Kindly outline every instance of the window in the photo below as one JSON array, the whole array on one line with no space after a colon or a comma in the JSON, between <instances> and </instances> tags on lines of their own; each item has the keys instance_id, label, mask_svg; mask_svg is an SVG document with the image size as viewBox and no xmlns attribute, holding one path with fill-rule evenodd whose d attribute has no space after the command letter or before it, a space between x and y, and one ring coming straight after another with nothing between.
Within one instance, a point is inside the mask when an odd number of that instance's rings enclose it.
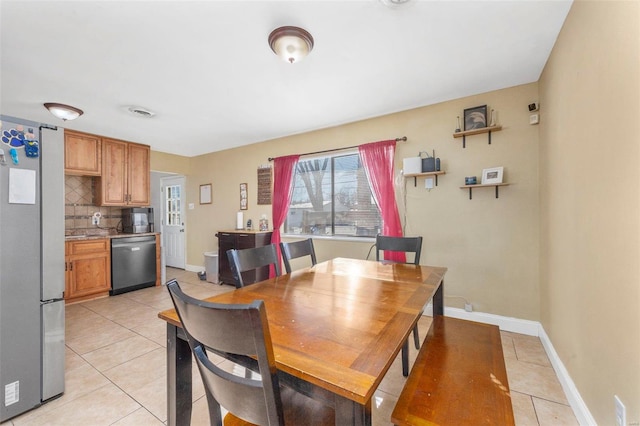
<instances>
[{"instance_id":1,"label":"window","mask_svg":"<svg viewBox=\"0 0 640 426\"><path fill-rule=\"evenodd\" d=\"M181 216L180 218L181 205L180 207L181 202L180 185L172 185L166 187L166 208L167 226L182 226Z\"/></svg>"},{"instance_id":2,"label":"window","mask_svg":"<svg viewBox=\"0 0 640 426\"><path fill-rule=\"evenodd\" d=\"M293 179L293 193L284 229L287 234L335 236L354 236L371 237L377 235L382 227L381 217L370 188L365 172L358 153L344 155L300 160L297 164Z\"/></svg>"}]
</instances>

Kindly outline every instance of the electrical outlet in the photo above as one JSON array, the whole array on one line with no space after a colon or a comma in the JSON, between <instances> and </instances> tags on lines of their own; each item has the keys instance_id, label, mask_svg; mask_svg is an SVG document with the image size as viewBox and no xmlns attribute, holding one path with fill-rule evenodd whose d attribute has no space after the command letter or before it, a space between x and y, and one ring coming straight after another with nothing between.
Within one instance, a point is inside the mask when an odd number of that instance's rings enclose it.
<instances>
[{"instance_id":1,"label":"electrical outlet","mask_svg":"<svg viewBox=\"0 0 640 426\"><path fill-rule=\"evenodd\" d=\"M615 407L615 415L616 425L619 426L626 426L626 409L624 405L617 395L614 395Z\"/></svg>"},{"instance_id":2,"label":"electrical outlet","mask_svg":"<svg viewBox=\"0 0 640 426\"><path fill-rule=\"evenodd\" d=\"M466 312L471 312L473 311L472 304L470 303L465 303L465 304L464 308Z\"/></svg>"},{"instance_id":3,"label":"electrical outlet","mask_svg":"<svg viewBox=\"0 0 640 426\"><path fill-rule=\"evenodd\" d=\"M94 225L98 225L99 223L99 218L95 216L93 216L92 219L92 224Z\"/></svg>"},{"instance_id":4,"label":"electrical outlet","mask_svg":"<svg viewBox=\"0 0 640 426\"><path fill-rule=\"evenodd\" d=\"M433 178L426 178L425 181L425 188L428 189L433 189L434 185Z\"/></svg>"}]
</instances>

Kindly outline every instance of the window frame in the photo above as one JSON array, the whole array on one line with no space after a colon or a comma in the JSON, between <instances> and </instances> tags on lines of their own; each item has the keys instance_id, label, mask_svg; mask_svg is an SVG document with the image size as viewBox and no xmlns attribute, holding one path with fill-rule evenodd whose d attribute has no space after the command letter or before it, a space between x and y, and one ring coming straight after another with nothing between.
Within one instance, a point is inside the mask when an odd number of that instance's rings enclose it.
<instances>
[{"instance_id":1,"label":"window frame","mask_svg":"<svg viewBox=\"0 0 640 426\"><path fill-rule=\"evenodd\" d=\"M335 174L335 159L339 157L343 157L355 155L359 155L358 149L343 150L338 153L326 153L309 155L305 155L304 158L300 158L298 162L305 161L328 158L331 169L330 178L331 176L331 208L330 212L331 220L331 234L292 233L286 232L288 219L291 208L291 203L290 201L286 219L282 226L281 231L282 237L291 238L310 238L327 240L365 242L375 242L375 236L367 235L362 236L342 234L335 235L335 216L336 212L335 210L336 204L335 199L336 195ZM367 176L367 182L373 203L378 213L380 221L379 224L381 230L383 225L380 210L372 190ZM294 169L292 184L293 185L298 173L296 164L296 169ZM364 169L361 159L357 158L361 168Z\"/></svg>"}]
</instances>

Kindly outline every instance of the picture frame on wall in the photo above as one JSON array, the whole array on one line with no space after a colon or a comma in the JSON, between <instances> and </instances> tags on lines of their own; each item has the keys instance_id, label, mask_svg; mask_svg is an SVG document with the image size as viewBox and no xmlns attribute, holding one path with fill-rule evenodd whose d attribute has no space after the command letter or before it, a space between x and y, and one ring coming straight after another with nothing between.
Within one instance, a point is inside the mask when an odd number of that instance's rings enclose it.
<instances>
[{"instance_id":1,"label":"picture frame on wall","mask_svg":"<svg viewBox=\"0 0 640 426\"><path fill-rule=\"evenodd\" d=\"M492 168L483 169L482 178L481 184L486 185L495 184L499 184L503 183L503 167L494 167Z\"/></svg>"},{"instance_id":2,"label":"picture frame on wall","mask_svg":"<svg viewBox=\"0 0 640 426\"><path fill-rule=\"evenodd\" d=\"M487 126L488 119L487 114L487 105L464 109L464 131L488 127Z\"/></svg>"},{"instance_id":3,"label":"picture frame on wall","mask_svg":"<svg viewBox=\"0 0 640 426\"><path fill-rule=\"evenodd\" d=\"M200 204L211 204L212 202L212 185L210 184L202 184L204 185L200 185L200 194L199 201L200 199Z\"/></svg>"},{"instance_id":4,"label":"picture frame on wall","mask_svg":"<svg viewBox=\"0 0 640 426\"><path fill-rule=\"evenodd\" d=\"M240 210L247 210L248 208L248 190L247 183L241 183L240 186Z\"/></svg>"}]
</instances>

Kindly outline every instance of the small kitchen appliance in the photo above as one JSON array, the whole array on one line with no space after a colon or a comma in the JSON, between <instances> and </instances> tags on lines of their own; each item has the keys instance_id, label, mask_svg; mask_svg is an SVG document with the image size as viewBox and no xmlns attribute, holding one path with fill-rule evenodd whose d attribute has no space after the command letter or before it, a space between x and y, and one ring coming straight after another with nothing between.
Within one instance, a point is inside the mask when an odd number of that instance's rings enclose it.
<instances>
[{"instance_id":1,"label":"small kitchen appliance","mask_svg":"<svg viewBox=\"0 0 640 426\"><path fill-rule=\"evenodd\" d=\"M122 216L123 232L130 234L147 233L154 232L154 219L153 208L149 207L143 208L128 208L122 209Z\"/></svg>"}]
</instances>

